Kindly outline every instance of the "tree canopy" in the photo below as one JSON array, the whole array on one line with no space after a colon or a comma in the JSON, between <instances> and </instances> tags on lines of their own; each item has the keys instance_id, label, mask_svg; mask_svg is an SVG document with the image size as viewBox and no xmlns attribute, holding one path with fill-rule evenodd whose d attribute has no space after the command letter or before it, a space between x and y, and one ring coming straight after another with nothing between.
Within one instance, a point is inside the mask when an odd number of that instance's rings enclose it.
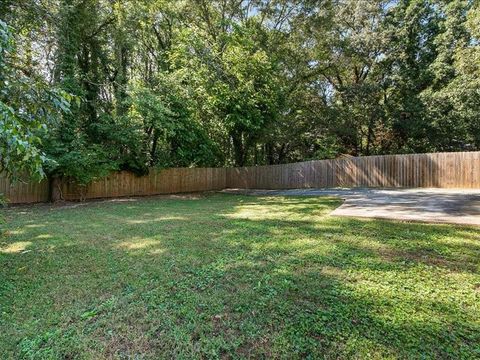
<instances>
[{"instance_id":1,"label":"tree canopy","mask_svg":"<svg viewBox=\"0 0 480 360\"><path fill-rule=\"evenodd\" d=\"M41 0L4 0L0 5L0 165L12 173L27 171L41 175L44 169L51 176L68 177L83 185L116 169L127 169L142 175L150 167L256 165L335 157L340 154L362 155L480 149L480 4L473 0L211 0Z\"/></svg>"}]
</instances>

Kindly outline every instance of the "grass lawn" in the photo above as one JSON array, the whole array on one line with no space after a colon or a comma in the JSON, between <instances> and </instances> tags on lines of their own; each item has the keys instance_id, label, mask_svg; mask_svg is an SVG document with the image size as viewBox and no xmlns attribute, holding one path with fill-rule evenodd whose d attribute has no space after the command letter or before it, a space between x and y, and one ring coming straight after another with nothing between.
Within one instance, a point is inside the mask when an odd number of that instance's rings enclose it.
<instances>
[{"instance_id":1,"label":"grass lawn","mask_svg":"<svg viewBox=\"0 0 480 360\"><path fill-rule=\"evenodd\" d=\"M32 206L3 210L9 221L0 238L0 358L72 359L127 358L320 358L480 358L480 229L445 225L431 225L329 217L328 213L341 203L337 200L325 198L275 197L254 197L214 194L193 198L157 198L91 203L69 207Z\"/></svg>"}]
</instances>

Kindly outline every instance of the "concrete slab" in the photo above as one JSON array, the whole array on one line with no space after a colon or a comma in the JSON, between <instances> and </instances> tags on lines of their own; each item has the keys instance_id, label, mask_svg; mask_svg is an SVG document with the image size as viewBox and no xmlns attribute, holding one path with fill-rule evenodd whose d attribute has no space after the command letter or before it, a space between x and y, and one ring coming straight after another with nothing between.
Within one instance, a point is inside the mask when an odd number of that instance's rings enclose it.
<instances>
[{"instance_id":1,"label":"concrete slab","mask_svg":"<svg viewBox=\"0 0 480 360\"><path fill-rule=\"evenodd\" d=\"M263 196L272 196L276 195L287 196L332 196L344 199L344 203L330 214L340 216L372 218L380 218L397 220L474 225L480 226L480 189L428 189L424 188L412 189L336 189L302 189L280 190L258 190L228 189L223 192Z\"/></svg>"}]
</instances>

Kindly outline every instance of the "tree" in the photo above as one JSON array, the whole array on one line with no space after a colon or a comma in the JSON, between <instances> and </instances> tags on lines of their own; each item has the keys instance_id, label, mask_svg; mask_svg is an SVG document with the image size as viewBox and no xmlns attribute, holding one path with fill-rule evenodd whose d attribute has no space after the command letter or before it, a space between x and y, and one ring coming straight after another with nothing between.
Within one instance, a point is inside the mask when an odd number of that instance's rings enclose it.
<instances>
[{"instance_id":1,"label":"tree","mask_svg":"<svg viewBox=\"0 0 480 360\"><path fill-rule=\"evenodd\" d=\"M422 93L422 98L426 105L426 114L427 120L431 125L432 131L437 137L435 150L448 151L457 149L466 150L478 148L480 137L480 106L479 58L480 53L478 15L479 5L472 1L455 0L447 2L440 2L442 17L439 26L441 31L435 40L437 55L429 69L434 79L431 86Z\"/></svg>"},{"instance_id":2,"label":"tree","mask_svg":"<svg viewBox=\"0 0 480 360\"><path fill-rule=\"evenodd\" d=\"M358 155L480 149L478 45L478 1L470 0L322 0L214 0L210 1L126 0L24 0L1 2L0 12L16 29L16 50L7 50L10 74L21 74L28 79L28 91L43 95L26 106L21 91L5 90L1 101L21 104L33 114L47 109L41 102L51 105L48 132L37 126L28 135L32 159L50 158L54 160L44 167L53 184L63 177L83 186L115 169L129 170L142 175L151 167L254 165L334 157L343 153ZM56 105L65 106L61 95L56 89L72 94L79 100L60 116ZM23 108L14 116L4 108L3 112L16 121L25 114ZM36 170L28 166L15 172ZM21 162L18 157L9 164Z\"/></svg>"},{"instance_id":3,"label":"tree","mask_svg":"<svg viewBox=\"0 0 480 360\"><path fill-rule=\"evenodd\" d=\"M44 177L44 165L48 158L41 149L42 139L49 127L54 125L60 114L68 112L71 96L65 92L48 86L42 78L31 72L29 68L20 62L11 29L6 23L0 20L0 166L0 170L9 176L17 179L23 176L31 176L37 179Z\"/></svg>"}]
</instances>

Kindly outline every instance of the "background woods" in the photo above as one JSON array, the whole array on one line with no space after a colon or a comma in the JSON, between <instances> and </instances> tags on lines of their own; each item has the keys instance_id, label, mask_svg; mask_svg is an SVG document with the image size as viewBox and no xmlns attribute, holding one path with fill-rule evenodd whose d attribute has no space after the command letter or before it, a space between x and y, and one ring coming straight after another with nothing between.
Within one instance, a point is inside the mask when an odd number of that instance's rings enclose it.
<instances>
[{"instance_id":1,"label":"background woods","mask_svg":"<svg viewBox=\"0 0 480 360\"><path fill-rule=\"evenodd\" d=\"M0 159L3 169L11 174L46 171L53 183L60 177L68 177L80 184L87 184L113 170L129 170L145 175L149 167L236 166L272 164L334 157L339 154L366 155L421 152L478 150L480 146L480 6L477 1L411 0L384 1L338 0L308 1L264 0L175 1L155 0L4 0L0 3L1 31L0 69L1 141Z\"/></svg>"}]
</instances>

